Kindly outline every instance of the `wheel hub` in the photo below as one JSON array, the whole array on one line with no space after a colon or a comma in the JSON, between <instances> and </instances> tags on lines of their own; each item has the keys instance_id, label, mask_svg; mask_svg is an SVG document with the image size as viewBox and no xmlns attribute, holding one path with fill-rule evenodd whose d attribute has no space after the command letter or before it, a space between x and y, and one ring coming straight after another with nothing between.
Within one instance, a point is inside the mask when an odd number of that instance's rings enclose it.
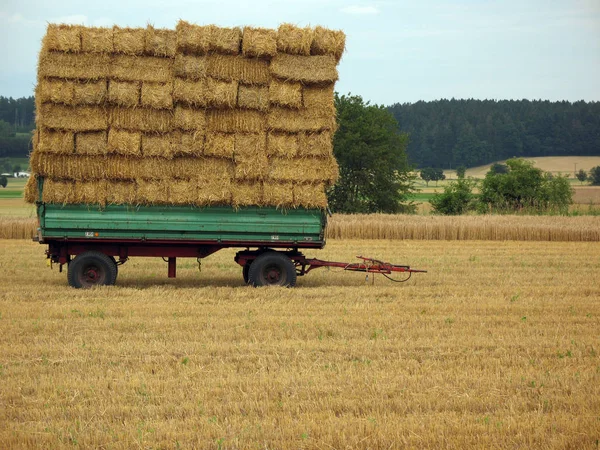
<instances>
[{"instance_id":1,"label":"wheel hub","mask_svg":"<svg viewBox=\"0 0 600 450\"><path fill-rule=\"evenodd\" d=\"M276 268L272 268L268 270L266 278L269 283L275 283L279 281L281 277L281 273Z\"/></svg>"}]
</instances>

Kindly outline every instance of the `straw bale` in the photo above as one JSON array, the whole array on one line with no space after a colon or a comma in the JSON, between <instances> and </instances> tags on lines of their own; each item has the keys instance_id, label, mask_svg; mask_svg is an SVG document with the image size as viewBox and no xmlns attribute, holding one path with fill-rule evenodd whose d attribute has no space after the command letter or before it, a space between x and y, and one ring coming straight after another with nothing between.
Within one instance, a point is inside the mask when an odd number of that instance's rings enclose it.
<instances>
[{"instance_id":1,"label":"straw bale","mask_svg":"<svg viewBox=\"0 0 600 450\"><path fill-rule=\"evenodd\" d=\"M230 188L231 192L231 200L234 207L257 205L258 206L263 206L263 187L261 182L237 182L232 184Z\"/></svg>"},{"instance_id":2,"label":"straw bale","mask_svg":"<svg viewBox=\"0 0 600 450\"><path fill-rule=\"evenodd\" d=\"M105 200L107 204L135 204L136 198L136 183L132 181L117 181L111 180L108 185L108 188L106 192L106 198Z\"/></svg>"},{"instance_id":3,"label":"straw bale","mask_svg":"<svg viewBox=\"0 0 600 450\"><path fill-rule=\"evenodd\" d=\"M152 25L148 25L145 31L145 53L151 55L163 57L174 57L176 52L177 40L177 34L175 30L154 28Z\"/></svg>"},{"instance_id":4,"label":"straw bale","mask_svg":"<svg viewBox=\"0 0 600 450\"><path fill-rule=\"evenodd\" d=\"M287 55L289 54L278 53L271 61L270 68L272 74L276 77L284 80L299 81L306 84L318 84L335 82L338 78L337 66L337 61L334 56L329 55L315 56Z\"/></svg>"},{"instance_id":5,"label":"straw bale","mask_svg":"<svg viewBox=\"0 0 600 450\"><path fill-rule=\"evenodd\" d=\"M108 133L108 150L110 153L114 153L126 156L141 156L141 133L127 131L111 128Z\"/></svg>"},{"instance_id":6,"label":"straw bale","mask_svg":"<svg viewBox=\"0 0 600 450\"><path fill-rule=\"evenodd\" d=\"M91 205L97 204L101 205L105 205L108 188L105 180L96 180L92 181L79 181L75 182L75 186L73 194L74 198L72 202L77 203Z\"/></svg>"},{"instance_id":7,"label":"straw bale","mask_svg":"<svg viewBox=\"0 0 600 450\"><path fill-rule=\"evenodd\" d=\"M331 131L324 131L323 132L313 133L308 132L299 134L299 147L298 156L322 156L329 157L333 155L333 136Z\"/></svg>"},{"instance_id":8,"label":"straw bale","mask_svg":"<svg viewBox=\"0 0 600 450\"><path fill-rule=\"evenodd\" d=\"M247 58L237 55L222 55L215 54L207 56L206 74L211 77L226 81L238 81L245 84L252 85L268 85L271 78L269 68L269 63L267 60L255 58Z\"/></svg>"},{"instance_id":9,"label":"straw bale","mask_svg":"<svg viewBox=\"0 0 600 450\"><path fill-rule=\"evenodd\" d=\"M153 159L151 158L138 159L117 155L112 156L112 155L101 160L104 165L104 177L111 180L134 180L138 177L139 169L139 162L148 159Z\"/></svg>"},{"instance_id":10,"label":"straw bale","mask_svg":"<svg viewBox=\"0 0 600 450\"><path fill-rule=\"evenodd\" d=\"M44 180L42 196L42 201L46 203L65 204L70 203L74 203L76 199L75 191L76 191L75 183L71 181L54 180L50 178L45 178Z\"/></svg>"},{"instance_id":11,"label":"straw bale","mask_svg":"<svg viewBox=\"0 0 600 450\"><path fill-rule=\"evenodd\" d=\"M311 55L331 55L335 57L337 61L339 61L345 49L345 35L342 31L332 30L317 26L314 31L313 39L311 49Z\"/></svg>"},{"instance_id":12,"label":"straw bale","mask_svg":"<svg viewBox=\"0 0 600 450\"><path fill-rule=\"evenodd\" d=\"M48 24L47 31L43 39L42 47L45 52L55 51L58 52L64 52L77 53L81 51L81 30L83 27L78 25L54 24Z\"/></svg>"},{"instance_id":13,"label":"straw bale","mask_svg":"<svg viewBox=\"0 0 600 450\"><path fill-rule=\"evenodd\" d=\"M77 180L92 179L99 179L103 178L104 168L100 161L104 161L104 158L81 156L75 156L38 154L31 166L35 167L34 171L41 176L57 179Z\"/></svg>"},{"instance_id":14,"label":"straw bale","mask_svg":"<svg viewBox=\"0 0 600 450\"><path fill-rule=\"evenodd\" d=\"M184 53L188 54L203 55L207 53L209 49L211 37L211 26L202 26L191 24L185 21L181 20L177 24L176 28L177 38L177 50Z\"/></svg>"},{"instance_id":15,"label":"straw bale","mask_svg":"<svg viewBox=\"0 0 600 450\"><path fill-rule=\"evenodd\" d=\"M123 28L116 26L113 29L113 40L114 52L129 55L141 55L144 53L146 29L140 28Z\"/></svg>"},{"instance_id":16,"label":"straw bale","mask_svg":"<svg viewBox=\"0 0 600 450\"><path fill-rule=\"evenodd\" d=\"M140 102L141 90L141 82L118 81L112 80L108 84L108 99L111 104L123 106L134 107L138 106Z\"/></svg>"},{"instance_id":17,"label":"straw bale","mask_svg":"<svg viewBox=\"0 0 600 450\"><path fill-rule=\"evenodd\" d=\"M142 179L147 180L159 180L182 179L190 178L184 172L177 173L174 163L175 159L168 159L157 157L144 157L136 160L135 177L136 180Z\"/></svg>"},{"instance_id":18,"label":"straw bale","mask_svg":"<svg viewBox=\"0 0 600 450\"><path fill-rule=\"evenodd\" d=\"M73 103L76 105L100 105L106 100L107 94L107 82L103 80L101 81L77 82L73 84Z\"/></svg>"},{"instance_id":19,"label":"straw bale","mask_svg":"<svg viewBox=\"0 0 600 450\"><path fill-rule=\"evenodd\" d=\"M141 149L143 157L155 157L172 158L176 151L181 139L180 135L177 133L156 134L152 133L150 134L143 134L141 138Z\"/></svg>"},{"instance_id":20,"label":"straw bale","mask_svg":"<svg viewBox=\"0 0 600 450\"><path fill-rule=\"evenodd\" d=\"M255 109L265 111L269 109L269 87L265 86L254 86L240 85L238 91L238 107L242 108Z\"/></svg>"},{"instance_id":21,"label":"straw bale","mask_svg":"<svg viewBox=\"0 0 600 450\"><path fill-rule=\"evenodd\" d=\"M158 133L171 131L172 115L170 111L166 110L159 110L148 108L122 108L116 107L111 110L110 119L111 126L116 128L133 131L157 132Z\"/></svg>"},{"instance_id":22,"label":"straw bale","mask_svg":"<svg viewBox=\"0 0 600 450\"><path fill-rule=\"evenodd\" d=\"M199 109L188 108L181 106L176 106L174 112L173 127L179 129L186 130L206 131L206 114L205 110Z\"/></svg>"},{"instance_id":23,"label":"straw bale","mask_svg":"<svg viewBox=\"0 0 600 450\"><path fill-rule=\"evenodd\" d=\"M332 84L325 87L305 86L303 89L303 104L306 109L310 109L319 112L319 114L328 114L334 116L336 112L334 102L334 85Z\"/></svg>"},{"instance_id":24,"label":"straw bale","mask_svg":"<svg viewBox=\"0 0 600 450\"><path fill-rule=\"evenodd\" d=\"M60 103L68 105L73 105L73 88L74 82L65 80L55 79L41 79L36 86L36 101L43 103Z\"/></svg>"},{"instance_id":25,"label":"straw bale","mask_svg":"<svg viewBox=\"0 0 600 450\"><path fill-rule=\"evenodd\" d=\"M267 156L271 157L272 156L292 158L299 152L299 139L298 134L276 133L268 133L267 138Z\"/></svg>"},{"instance_id":26,"label":"straw bale","mask_svg":"<svg viewBox=\"0 0 600 450\"><path fill-rule=\"evenodd\" d=\"M172 80L172 69L173 61L170 59L151 56L141 56L115 55L112 60L110 74L112 78L125 81L137 81L160 82L166 83Z\"/></svg>"},{"instance_id":27,"label":"straw bale","mask_svg":"<svg viewBox=\"0 0 600 450\"><path fill-rule=\"evenodd\" d=\"M325 191L325 185L321 182L316 184L296 184L293 188L293 202L295 207L313 208L324 209L327 207L327 199Z\"/></svg>"},{"instance_id":28,"label":"straw bale","mask_svg":"<svg viewBox=\"0 0 600 450\"><path fill-rule=\"evenodd\" d=\"M181 139L180 143L177 147L176 152L177 154L186 155L199 156L203 154L204 146L204 132L197 131L195 132L187 132L181 133Z\"/></svg>"},{"instance_id":29,"label":"straw bale","mask_svg":"<svg viewBox=\"0 0 600 450\"><path fill-rule=\"evenodd\" d=\"M185 79L175 78L173 92L173 98L175 101L180 103L198 107L203 107L207 106L207 87L206 80L202 79L198 81L186 80Z\"/></svg>"},{"instance_id":30,"label":"straw bale","mask_svg":"<svg viewBox=\"0 0 600 450\"><path fill-rule=\"evenodd\" d=\"M114 50L113 45L113 28L91 27L83 27L81 30L81 37L82 51L93 53L113 53Z\"/></svg>"},{"instance_id":31,"label":"straw bale","mask_svg":"<svg viewBox=\"0 0 600 450\"><path fill-rule=\"evenodd\" d=\"M228 54L235 55L239 54L242 37L242 33L241 29L237 27L231 28L218 27L210 24L209 29L209 51L215 53Z\"/></svg>"},{"instance_id":32,"label":"straw bale","mask_svg":"<svg viewBox=\"0 0 600 450\"><path fill-rule=\"evenodd\" d=\"M158 109L173 109L173 83L155 83L143 82L141 89L141 102L142 106L146 106Z\"/></svg>"},{"instance_id":33,"label":"straw bale","mask_svg":"<svg viewBox=\"0 0 600 450\"><path fill-rule=\"evenodd\" d=\"M313 39L314 30L310 27L301 28L290 24L281 24L277 31L277 49L279 52L298 55L310 55L311 47Z\"/></svg>"},{"instance_id":34,"label":"straw bale","mask_svg":"<svg viewBox=\"0 0 600 450\"><path fill-rule=\"evenodd\" d=\"M197 190L197 194L196 205L200 206L217 205L227 205L231 204L231 178L212 178L214 179L202 180L196 180Z\"/></svg>"},{"instance_id":35,"label":"straw bale","mask_svg":"<svg viewBox=\"0 0 600 450\"><path fill-rule=\"evenodd\" d=\"M214 182L222 182L226 183L233 178L234 166L233 161L229 159L208 157L209 158L187 157L178 157L173 160L172 168L173 172L171 175L174 178L180 178L200 180L207 183Z\"/></svg>"},{"instance_id":36,"label":"straw bale","mask_svg":"<svg viewBox=\"0 0 600 450\"><path fill-rule=\"evenodd\" d=\"M37 181L37 176L33 173L27 180L24 189L24 199L26 203L34 203L39 200L39 195Z\"/></svg>"},{"instance_id":37,"label":"straw bale","mask_svg":"<svg viewBox=\"0 0 600 450\"><path fill-rule=\"evenodd\" d=\"M242 50L243 55L249 57L271 57L277 55L277 34L275 30L263 28L245 27L243 31Z\"/></svg>"},{"instance_id":38,"label":"straw bale","mask_svg":"<svg viewBox=\"0 0 600 450\"><path fill-rule=\"evenodd\" d=\"M101 132L76 133L75 138L75 153L82 155L104 155L108 153L107 138L107 131L99 131Z\"/></svg>"},{"instance_id":39,"label":"straw bale","mask_svg":"<svg viewBox=\"0 0 600 450\"><path fill-rule=\"evenodd\" d=\"M216 80L211 78L206 78L206 98L208 106L227 108L234 108L237 102L238 84L237 82L228 82Z\"/></svg>"},{"instance_id":40,"label":"straw bale","mask_svg":"<svg viewBox=\"0 0 600 450\"><path fill-rule=\"evenodd\" d=\"M239 180L261 180L267 176L269 171L269 161L267 157L266 144L266 133L237 133L235 136L235 146L234 150L235 170L234 177Z\"/></svg>"},{"instance_id":41,"label":"straw bale","mask_svg":"<svg viewBox=\"0 0 600 450\"><path fill-rule=\"evenodd\" d=\"M177 54L175 57L173 69L174 75L183 78L194 80L199 80L205 77L206 75L207 60L205 56L198 56Z\"/></svg>"},{"instance_id":42,"label":"straw bale","mask_svg":"<svg viewBox=\"0 0 600 450\"><path fill-rule=\"evenodd\" d=\"M208 130L212 132L224 132L228 133L241 132L260 132L265 130L266 124L266 115L258 111L248 110L236 110L210 110L207 112L208 126Z\"/></svg>"},{"instance_id":43,"label":"straw bale","mask_svg":"<svg viewBox=\"0 0 600 450\"><path fill-rule=\"evenodd\" d=\"M235 145L235 135L231 133L209 133L206 137L204 152L205 156L211 156L225 158L233 158Z\"/></svg>"},{"instance_id":44,"label":"straw bale","mask_svg":"<svg viewBox=\"0 0 600 450\"><path fill-rule=\"evenodd\" d=\"M150 181L144 180L137 181L136 198L136 204L145 204L150 205L155 204L164 205L169 203L169 188L173 181L161 180L154 180Z\"/></svg>"},{"instance_id":45,"label":"straw bale","mask_svg":"<svg viewBox=\"0 0 600 450\"><path fill-rule=\"evenodd\" d=\"M263 183L263 204L266 206L272 206L278 208L288 208L294 206L293 185L292 183Z\"/></svg>"},{"instance_id":46,"label":"straw bale","mask_svg":"<svg viewBox=\"0 0 600 450\"><path fill-rule=\"evenodd\" d=\"M284 181L304 183L314 183L323 182L330 184L336 181L338 176L338 168L336 160L332 158L303 158L299 159L277 158L271 159L271 167L269 179L275 181Z\"/></svg>"},{"instance_id":47,"label":"straw bale","mask_svg":"<svg viewBox=\"0 0 600 450\"><path fill-rule=\"evenodd\" d=\"M187 205L196 204L198 195L197 188L197 183L186 180L176 180L169 183L168 203L175 205Z\"/></svg>"},{"instance_id":48,"label":"straw bale","mask_svg":"<svg viewBox=\"0 0 600 450\"><path fill-rule=\"evenodd\" d=\"M335 116L329 114L321 113L310 110L293 110L285 108L275 107L269 110L267 124L269 130L276 131L282 131L291 133L295 133L305 131L310 131L314 132L324 130L336 130Z\"/></svg>"},{"instance_id":49,"label":"straw bale","mask_svg":"<svg viewBox=\"0 0 600 450\"><path fill-rule=\"evenodd\" d=\"M107 128L108 122L108 115L106 110L100 107L78 106L73 107L64 105L54 104L42 104L37 113L37 117L40 121L41 126L52 129L59 129L76 132L102 130Z\"/></svg>"},{"instance_id":50,"label":"straw bale","mask_svg":"<svg viewBox=\"0 0 600 450\"><path fill-rule=\"evenodd\" d=\"M108 77L110 73L111 61L111 56L107 54L95 54L87 53L75 54L53 52L40 54L38 68L38 80L48 77L93 80L102 79Z\"/></svg>"},{"instance_id":51,"label":"straw bale","mask_svg":"<svg viewBox=\"0 0 600 450\"><path fill-rule=\"evenodd\" d=\"M300 108L302 105L302 84L298 82L286 82L273 79L269 86L269 99L271 104L293 108Z\"/></svg>"}]
</instances>

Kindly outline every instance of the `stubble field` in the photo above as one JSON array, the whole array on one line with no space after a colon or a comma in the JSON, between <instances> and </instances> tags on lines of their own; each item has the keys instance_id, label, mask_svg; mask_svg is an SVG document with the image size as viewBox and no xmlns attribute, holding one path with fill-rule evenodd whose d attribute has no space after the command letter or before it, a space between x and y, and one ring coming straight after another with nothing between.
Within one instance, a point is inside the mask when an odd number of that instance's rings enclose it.
<instances>
[{"instance_id":1,"label":"stubble field","mask_svg":"<svg viewBox=\"0 0 600 450\"><path fill-rule=\"evenodd\" d=\"M159 260L135 258L120 269L118 286L87 291L68 289L65 274L46 268L42 246L24 240L0 240L0 329L0 448L375 448L597 448L600 437L600 282L600 242L419 241L331 240L325 250L309 254L324 259L351 260L359 253L430 270L401 285L376 277L374 285L361 274L316 271L301 279L296 289L254 289L243 286L240 268L232 261L234 251L222 251L204 260L200 275L195 261L180 260L177 280L166 279L166 264Z\"/></svg>"}]
</instances>

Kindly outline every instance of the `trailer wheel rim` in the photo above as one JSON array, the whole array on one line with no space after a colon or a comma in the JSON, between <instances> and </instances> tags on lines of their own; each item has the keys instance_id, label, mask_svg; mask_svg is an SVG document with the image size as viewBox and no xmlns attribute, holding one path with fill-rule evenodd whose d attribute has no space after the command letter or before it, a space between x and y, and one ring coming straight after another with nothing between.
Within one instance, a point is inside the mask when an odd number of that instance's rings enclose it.
<instances>
[{"instance_id":1,"label":"trailer wheel rim","mask_svg":"<svg viewBox=\"0 0 600 450\"><path fill-rule=\"evenodd\" d=\"M285 272L279 266L275 265L269 265L264 268L263 273L263 277L267 284L280 284L285 282Z\"/></svg>"},{"instance_id":2,"label":"trailer wheel rim","mask_svg":"<svg viewBox=\"0 0 600 450\"><path fill-rule=\"evenodd\" d=\"M99 266L91 265L84 268L84 269L80 275L79 280L82 285L89 286L100 284L103 284L106 277L106 273Z\"/></svg>"}]
</instances>

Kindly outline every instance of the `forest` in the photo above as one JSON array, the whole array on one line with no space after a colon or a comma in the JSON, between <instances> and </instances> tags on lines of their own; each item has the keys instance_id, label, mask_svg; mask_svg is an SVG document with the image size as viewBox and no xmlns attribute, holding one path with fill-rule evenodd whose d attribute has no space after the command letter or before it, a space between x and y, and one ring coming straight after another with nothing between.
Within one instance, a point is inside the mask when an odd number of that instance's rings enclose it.
<instances>
[{"instance_id":1,"label":"forest","mask_svg":"<svg viewBox=\"0 0 600 450\"><path fill-rule=\"evenodd\" d=\"M600 102L561 102L518 100L442 100L428 102L420 101L415 103L395 104L389 107L401 130L409 135L407 151L410 163L418 168L431 167L450 169L461 166L472 167L515 157L566 156L600 156Z\"/></svg>"},{"instance_id":2,"label":"forest","mask_svg":"<svg viewBox=\"0 0 600 450\"><path fill-rule=\"evenodd\" d=\"M34 97L20 98L16 99L0 96L0 157L12 156L13 157L24 157L28 155L30 147L31 133L35 126L35 116Z\"/></svg>"}]
</instances>

